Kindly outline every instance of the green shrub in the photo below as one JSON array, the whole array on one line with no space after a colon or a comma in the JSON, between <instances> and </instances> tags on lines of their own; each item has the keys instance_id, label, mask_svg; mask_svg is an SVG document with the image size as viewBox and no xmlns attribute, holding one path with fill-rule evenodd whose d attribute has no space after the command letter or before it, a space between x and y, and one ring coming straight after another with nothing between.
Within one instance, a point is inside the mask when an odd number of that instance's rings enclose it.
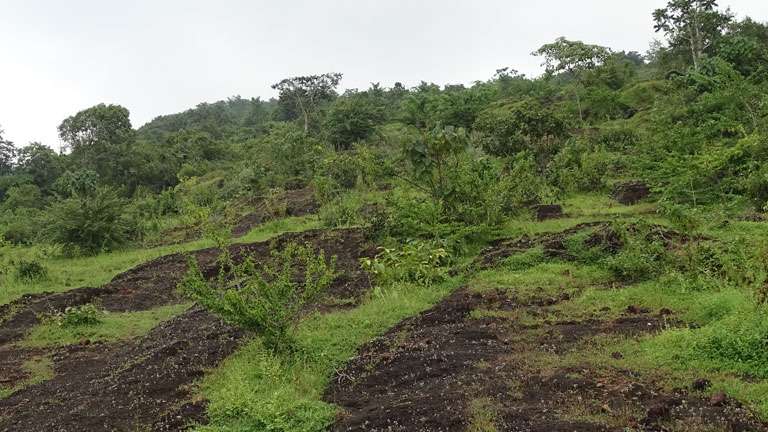
<instances>
[{"instance_id":1,"label":"green shrub","mask_svg":"<svg viewBox=\"0 0 768 432\"><path fill-rule=\"evenodd\" d=\"M24 282L29 282L43 280L48 277L48 272L46 267L38 261L33 259L29 260L23 259L15 262L15 276L17 280Z\"/></svg>"},{"instance_id":2,"label":"green shrub","mask_svg":"<svg viewBox=\"0 0 768 432\"><path fill-rule=\"evenodd\" d=\"M651 226L637 222L630 225L614 224L612 230L621 237L621 250L614 255L610 255L603 260L605 266L617 280L624 282L632 283L655 278L664 273L672 263L672 259L665 245L651 234Z\"/></svg>"},{"instance_id":3,"label":"green shrub","mask_svg":"<svg viewBox=\"0 0 768 432\"><path fill-rule=\"evenodd\" d=\"M125 210L126 204L113 189L101 188L91 195L83 195L77 194L73 197L54 203L48 210L45 216L45 222L44 237L52 243L61 245L66 253L70 255L85 254L93 254L106 250L111 250L124 244L129 240L129 234L132 229L131 222L127 219Z\"/></svg>"},{"instance_id":4,"label":"green shrub","mask_svg":"<svg viewBox=\"0 0 768 432\"><path fill-rule=\"evenodd\" d=\"M332 228L359 225L364 223L361 212L361 202L355 196L347 195L338 198L322 207L319 212L319 217L324 227Z\"/></svg>"},{"instance_id":5,"label":"green shrub","mask_svg":"<svg viewBox=\"0 0 768 432\"><path fill-rule=\"evenodd\" d=\"M421 285L430 285L444 281L448 275L448 270L447 266L450 262L450 254L442 247L438 246L435 242L409 241L400 248L381 248L381 252L375 258L362 258L361 263L363 268L375 277L380 285L389 285L400 282L414 283Z\"/></svg>"},{"instance_id":6,"label":"green shrub","mask_svg":"<svg viewBox=\"0 0 768 432\"><path fill-rule=\"evenodd\" d=\"M92 326L101 323L100 315L103 313L92 304L87 304L85 305L68 307L62 312L57 314L53 317L55 322L62 327L69 327Z\"/></svg>"},{"instance_id":7,"label":"green shrub","mask_svg":"<svg viewBox=\"0 0 768 432\"><path fill-rule=\"evenodd\" d=\"M273 250L270 262L257 264L255 260L249 257L239 264L233 262L226 251L222 252L219 274L211 281L206 281L194 258L189 259L189 270L179 285L180 289L197 302L233 325L261 333L266 348L276 351L289 351L295 348L292 332L305 306L318 300L335 279L335 257L327 261L323 251L316 251L310 247L290 243L280 250Z\"/></svg>"}]
</instances>

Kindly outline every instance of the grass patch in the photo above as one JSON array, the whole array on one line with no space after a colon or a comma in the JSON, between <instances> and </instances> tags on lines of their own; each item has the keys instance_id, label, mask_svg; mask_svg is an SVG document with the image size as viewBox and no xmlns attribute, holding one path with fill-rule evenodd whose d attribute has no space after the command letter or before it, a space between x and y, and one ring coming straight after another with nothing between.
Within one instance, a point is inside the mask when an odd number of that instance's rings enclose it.
<instances>
[{"instance_id":1,"label":"grass patch","mask_svg":"<svg viewBox=\"0 0 768 432\"><path fill-rule=\"evenodd\" d=\"M106 341L130 339L144 335L160 323L169 319L185 311L191 304L187 303L160 307L145 311L113 313L100 313L98 325L62 326L53 319L49 319L33 328L20 345L27 347L43 347L74 344L86 339L90 341Z\"/></svg>"},{"instance_id":2,"label":"grass patch","mask_svg":"<svg viewBox=\"0 0 768 432\"><path fill-rule=\"evenodd\" d=\"M470 423L468 427L468 432L497 432L498 430L495 424L497 420L497 408L494 402L488 398L478 398L470 401L469 410Z\"/></svg>"},{"instance_id":3,"label":"grass patch","mask_svg":"<svg viewBox=\"0 0 768 432\"><path fill-rule=\"evenodd\" d=\"M13 387L0 387L0 399L3 399L20 390L26 387L37 384L50 379L54 377L53 362L48 356L32 358L23 363L22 367L30 376L22 382Z\"/></svg>"},{"instance_id":4,"label":"grass patch","mask_svg":"<svg viewBox=\"0 0 768 432\"><path fill-rule=\"evenodd\" d=\"M506 291L523 301L555 296L565 293L573 296L588 287L597 284L607 283L610 277L607 271L596 266L554 261L536 264L524 270L519 271L509 270L504 267L483 271L474 276L469 284L472 290L478 292L484 292L496 290Z\"/></svg>"},{"instance_id":5,"label":"grass patch","mask_svg":"<svg viewBox=\"0 0 768 432\"><path fill-rule=\"evenodd\" d=\"M357 348L406 317L414 315L428 308L459 286L460 280L455 278L439 285L429 287L401 284L375 294L356 309L325 314L314 314L300 324L296 336L302 353L295 355L277 355L264 349L260 340L251 341L204 380L201 386L203 396L210 401L208 412L211 422L209 426L199 426L198 431L252 431L263 430L286 431L322 431L332 423L337 409L321 399L332 373L354 355Z\"/></svg>"}]
</instances>

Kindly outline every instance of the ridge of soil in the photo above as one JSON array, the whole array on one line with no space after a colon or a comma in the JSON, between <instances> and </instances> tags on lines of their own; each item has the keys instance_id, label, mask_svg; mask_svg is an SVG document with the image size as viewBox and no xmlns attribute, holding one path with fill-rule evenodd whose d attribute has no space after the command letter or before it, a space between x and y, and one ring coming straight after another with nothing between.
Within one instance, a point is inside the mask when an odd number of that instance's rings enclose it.
<instances>
[{"instance_id":1,"label":"ridge of soil","mask_svg":"<svg viewBox=\"0 0 768 432\"><path fill-rule=\"evenodd\" d=\"M518 304L512 296L501 300L498 292L477 294L464 287L419 316L404 320L378 339L361 348L357 356L335 375L325 395L326 400L340 406L343 410L331 431L466 431L472 423L474 402L483 401L493 418L494 430L555 432L592 431L695 431L704 430L745 431L768 431L768 427L733 400L713 404L701 394L682 389L669 392L633 371L607 367L598 368L586 361L576 364L561 361L562 357L587 344L594 338L608 335L632 337L660 330L666 319L667 311L629 310L618 319L553 322L544 321L536 325L524 325L512 318L472 318L471 311L499 307L515 307L532 314L547 312L551 301Z\"/></svg>"},{"instance_id":2,"label":"ridge of soil","mask_svg":"<svg viewBox=\"0 0 768 432\"><path fill-rule=\"evenodd\" d=\"M185 301L175 289L186 270L187 254L174 254L155 259L117 276L110 283L98 288L81 288L66 292L27 296L2 309L8 315L0 324L0 384L11 387L29 377L22 367L25 361L42 357L52 358L55 375L52 379L20 389L0 402L0 431L86 431L181 430L191 420L204 420L204 401L190 401L193 385L207 370L216 366L239 346L245 335L197 306L161 324L144 336L135 340L93 344L86 340L77 345L31 349L16 345L32 327L39 323L41 314L60 311L69 306L94 303L109 311L137 311ZM330 256L337 256L336 268L339 274L327 293L330 298L358 300L371 287L367 274L360 268L359 258L373 255L375 251L358 228L331 231L317 230L285 234L270 241L230 246L230 252L236 261L248 256L261 260L269 259L270 251L291 242L306 243ZM204 275L212 277L219 271L215 261L220 251L212 248L191 253L197 260Z\"/></svg>"}]
</instances>

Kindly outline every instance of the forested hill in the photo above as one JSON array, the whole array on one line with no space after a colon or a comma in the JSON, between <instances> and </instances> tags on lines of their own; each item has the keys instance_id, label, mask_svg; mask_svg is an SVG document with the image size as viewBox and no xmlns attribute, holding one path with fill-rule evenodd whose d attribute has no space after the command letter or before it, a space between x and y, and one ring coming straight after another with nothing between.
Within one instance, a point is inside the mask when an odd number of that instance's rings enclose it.
<instances>
[{"instance_id":1,"label":"forested hill","mask_svg":"<svg viewBox=\"0 0 768 432\"><path fill-rule=\"evenodd\" d=\"M213 103L203 103L183 113L160 116L135 131L124 106L101 104L64 118L58 130L67 150L59 155L41 144L19 145L0 139L0 230L7 241L23 244L63 241L47 222L64 219L57 213L71 203L106 194L126 209L112 225L126 225L124 233L98 242L98 249L109 249L145 236L142 221L166 215L150 214L144 204L190 189L191 185L219 178L222 186L201 202L226 202L242 196L260 196L276 188L333 185L325 198L354 183L353 172L376 167L382 174L439 197L445 208L451 208L449 219L463 218L462 193L482 186L454 185L420 176L448 149L451 157L462 155L454 170L460 182L482 182L484 177L519 171L533 180L524 185L510 184L499 212L508 212L532 202L551 201L569 193L608 190L618 179L641 179L656 189L666 209L740 200L761 211L768 198L766 174L766 98L768 82L768 26L751 18L739 19L708 1L692 9L673 3L653 14L657 32L666 42L653 44L647 54L614 51L609 47L562 38L538 48L534 53L546 69L541 77L526 77L507 67L469 86L422 83L415 87L372 85L369 89L337 92L344 75L337 73L287 78L273 85L280 98L268 101L236 97ZM686 35L696 25L696 41ZM179 208L164 208L162 212L179 213Z\"/></svg>"},{"instance_id":2,"label":"forested hill","mask_svg":"<svg viewBox=\"0 0 768 432\"><path fill-rule=\"evenodd\" d=\"M267 122L271 120L277 105L275 101L262 101L258 99L246 99L236 96L226 100L212 103L202 103L193 108L181 113L159 116L137 129L137 138L144 141L161 142L168 139L170 135L185 130L195 130L206 133L215 139L226 139L246 135L254 136L262 132Z\"/></svg>"}]
</instances>

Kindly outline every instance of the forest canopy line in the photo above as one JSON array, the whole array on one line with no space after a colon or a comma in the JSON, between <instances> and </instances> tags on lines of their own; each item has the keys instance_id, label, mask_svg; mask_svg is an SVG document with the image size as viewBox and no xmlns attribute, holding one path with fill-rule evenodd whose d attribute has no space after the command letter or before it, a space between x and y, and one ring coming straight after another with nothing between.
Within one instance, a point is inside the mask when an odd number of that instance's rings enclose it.
<instances>
[{"instance_id":1,"label":"forest canopy line","mask_svg":"<svg viewBox=\"0 0 768 432\"><path fill-rule=\"evenodd\" d=\"M203 103L186 112L158 117L137 130L130 124L128 108L100 103L64 119L58 129L65 150L59 154L36 142L22 147L0 137L0 230L3 240L14 244L58 244L72 253L95 253L152 237L159 218L199 216L217 205L246 196L266 196L272 191L313 185L326 201L357 182L353 177L374 169L378 182L397 181L433 197L444 221L471 220L464 203L494 184L503 186L495 203L483 203L484 221L495 224L505 214L576 191L604 191L619 179L641 179L656 188L667 207L691 207L742 198L761 211L768 200L768 179L765 167L768 120L768 26L748 18L737 20L731 10L721 10L714 0L675 0L653 13L656 30L667 42L654 44L646 54L614 51L610 48L562 37L535 50L547 72L539 78L526 77L509 68L499 69L493 77L470 86L424 83L409 89L398 83L389 89L374 83L369 89L337 92L344 75L338 72L287 78L273 85L280 97L267 101L235 97L215 103ZM100 227L83 240L64 234L95 219ZM102 199L118 212L103 212L97 203ZM537 179L521 185L520 178Z\"/></svg>"}]
</instances>

